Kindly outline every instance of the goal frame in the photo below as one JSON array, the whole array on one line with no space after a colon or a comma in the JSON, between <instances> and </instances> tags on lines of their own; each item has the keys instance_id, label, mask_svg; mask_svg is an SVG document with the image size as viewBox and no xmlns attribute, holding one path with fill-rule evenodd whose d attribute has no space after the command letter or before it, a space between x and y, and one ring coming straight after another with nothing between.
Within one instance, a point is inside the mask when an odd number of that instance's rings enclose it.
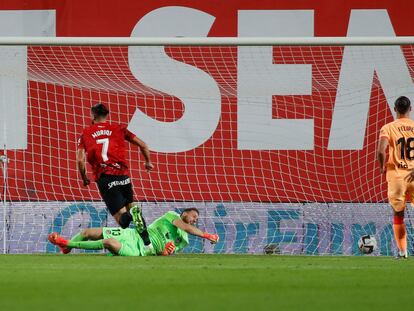
<instances>
[{"instance_id":1,"label":"goal frame","mask_svg":"<svg viewBox=\"0 0 414 311\"><path fill-rule=\"evenodd\" d=\"M359 37L0 37L0 46L391 46L414 45L414 36L380 36L370 37L363 36ZM6 223L7 199L7 179L8 175L7 168L7 146L4 146L4 153L1 157L4 184L2 206L3 210L4 224ZM6 254L6 226L4 226L3 234L4 244L3 249Z\"/></svg>"},{"instance_id":2,"label":"goal frame","mask_svg":"<svg viewBox=\"0 0 414 311\"><path fill-rule=\"evenodd\" d=\"M414 36L397 36L393 37L387 36L370 37L363 36L359 37L0 37L0 46L81 46L168 46L253 46L334 46L361 46L376 45L380 46L387 45L410 45L414 44Z\"/></svg>"}]
</instances>

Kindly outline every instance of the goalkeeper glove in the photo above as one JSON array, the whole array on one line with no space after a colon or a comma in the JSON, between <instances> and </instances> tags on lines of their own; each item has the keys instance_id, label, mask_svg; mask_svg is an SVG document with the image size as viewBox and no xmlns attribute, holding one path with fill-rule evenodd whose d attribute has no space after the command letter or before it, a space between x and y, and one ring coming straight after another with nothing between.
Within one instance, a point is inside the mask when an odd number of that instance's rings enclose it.
<instances>
[{"instance_id":1,"label":"goalkeeper glove","mask_svg":"<svg viewBox=\"0 0 414 311\"><path fill-rule=\"evenodd\" d=\"M164 251L163 249L162 254L164 256L172 255L174 253L175 249L175 245L173 241L171 241L169 242L165 245Z\"/></svg>"},{"instance_id":2,"label":"goalkeeper glove","mask_svg":"<svg viewBox=\"0 0 414 311\"><path fill-rule=\"evenodd\" d=\"M209 240L212 243L210 244L214 244L218 242L219 240L219 236L216 234L210 234L206 232L205 232L202 237Z\"/></svg>"}]
</instances>

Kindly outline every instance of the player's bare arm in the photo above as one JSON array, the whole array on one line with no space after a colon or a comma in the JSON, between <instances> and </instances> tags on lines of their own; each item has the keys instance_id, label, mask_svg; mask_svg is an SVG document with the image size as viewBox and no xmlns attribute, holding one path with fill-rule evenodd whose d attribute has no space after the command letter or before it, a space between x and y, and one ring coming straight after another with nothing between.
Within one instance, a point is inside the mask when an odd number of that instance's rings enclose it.
<instances>
[{"instance_id":1,"label":"player's bare arm","mask_svg":"<svg viewBox=\"0 0 414 311\"><path fill-rule=\"evenodd\" d=\"M142 140L135 136L131 142L131 143L139 147L142 154L143 154L145 161L145 168L148 172L152 170L154 167L150 160L150 152L148 147L146 143Z\"/></svg>"},{"instance_id":2,"label":"player's bare arm","mask_svg":"<svg viewBox=\"0 0 414 311\"><path fill-rule=\"evenodd\" d=\"M85 149L81 148L80 147L77 151L77 166L81 176L83 183L84 186L88 186L90 183L90 181L86 174L86 168L85 157L86 159L85 153Z\"/></svg>"},{"instance_id":3,"label":"player's bare arm","mask_svg":"<svg viewBox=\"0 0 414 311\"><path fill-rule=\"evenodd\" d=\"M386 157L386 150L388 146L388 139L384 137L380 137L378 145L377 158L380 166L380 170L381 174L384 174L386 171L386 167L385 163Z\"/></svg>"},{"instance_id":4,"label":"player's bare arm","mask_svg":"<svg viewBox=\"0 0 414 311\"><path fill-rule=\"evenodd\" d=\"M412 170L411 170L409 174L406 175L404 179L406 180L406 182L410 183L414 181L414 169Z\"/></svg>"},{"instance_id":5,"label":"player's bare arm","mask_svg":"<svg viewBox=\"0 0 414 311\"><path fill-rule=\"evenodd\" d=\"M213 244L218 242L219 238L217 234L210 234L201 230L194 226L186 223L181 219L175 219L173 222L174 225L190 234L207 239L208 240Z\"/></svg>"}]
</instances>

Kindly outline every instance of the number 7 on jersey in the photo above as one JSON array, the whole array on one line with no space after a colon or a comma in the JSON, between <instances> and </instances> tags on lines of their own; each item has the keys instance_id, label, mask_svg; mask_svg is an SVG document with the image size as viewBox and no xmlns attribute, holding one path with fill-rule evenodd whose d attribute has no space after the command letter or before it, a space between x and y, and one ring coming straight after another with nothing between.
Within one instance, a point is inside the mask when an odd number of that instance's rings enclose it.
<instances>
[{"instance_id":1,"label":"number 7 on jersey","mask_svg":"<svg viewBox=\"0 0 414 311\"><path fill-rule=\"evenodd\" d=\"M104 162L108 161L108 158L107 154L109 146L109 138L102 138L104 139L100 139L96 140L97 144L101 144L103 145L102 148L101 155Z\"/></svg>"}]
</instances>

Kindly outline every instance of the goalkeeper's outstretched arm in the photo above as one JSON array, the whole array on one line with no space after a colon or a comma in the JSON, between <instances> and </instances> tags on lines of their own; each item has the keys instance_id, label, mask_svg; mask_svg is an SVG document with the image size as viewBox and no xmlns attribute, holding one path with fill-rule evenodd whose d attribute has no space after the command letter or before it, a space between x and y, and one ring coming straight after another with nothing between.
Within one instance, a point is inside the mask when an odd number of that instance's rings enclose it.
<instances>
[{"instance_id":1,"label":"goalkeeper's outstretched arm","mask_svg":"<svg viewBox=\"0 0 414 311\"><path fill-rule=\"evenodd\" d=\"M216 234L210 234L206 232L204 232L196 227L190 224L185 223L182 219L175 219L173 222L174 225L190 234L209 240L213 244L218 242L219 238L220 237Z\"/></svg>"}]
</instances>

